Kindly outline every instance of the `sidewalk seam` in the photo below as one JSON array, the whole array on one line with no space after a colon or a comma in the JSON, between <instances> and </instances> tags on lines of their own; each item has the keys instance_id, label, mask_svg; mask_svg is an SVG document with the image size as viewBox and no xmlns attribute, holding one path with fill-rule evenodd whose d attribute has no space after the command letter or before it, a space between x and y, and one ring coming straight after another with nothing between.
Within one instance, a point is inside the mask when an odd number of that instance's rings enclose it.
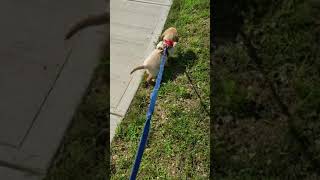
<instances>
[{"instance_id":1,"label":"sidewalk seam","mask_svg":"<svg viewBox=\"0 0 320 180\"><path fill-rule=\"evenodd\" d=\"M5 146L11 148L18 149L19 147L19 146L8 143L2 142L0 142L0 146Z\"/></svg>"},{"instance_id":2,"label":"sidewalk seam","mask_svg":"<svg viewBox=\"0 0 320 180\"><path fill-rule=\"evenodd\" d=\"M165 6L169 7L170 5L171 4L166 4L153 2L149 2L141 0L127 0L129 1L141 3L148 4L157 5L161 6Z\"/></svg>"},{"instance_id":3,"label":"sidewalk seam","mask_svg":"<svg viewBox=\"0 0 320 180\"><path fill-rule=\"evenodd\" d=\"M7 168L16 170L32 174L33 175L44 175L44 173L39 170L38 171L34 169L25 167L20 165L13 164L5 161L0 160L0 167L5 167Z\"/></svg>"},{"instance_id":4,"label":"sidewalk seam","mask_svg":"<svg viewBox=\"0 0 320 180\"><path fill-rule=\"evenodd\" d=\"M119 101L116 106L116 109L118 109L118 107L122 100L128 89L128 88L132 81L133 77L131 77L129 82L127 86L126 87L126 88Z\"/></svg>"},{"instance_id":5,"label":"sidewalk seam","mask_svg":"<svg viewBox=\"0 0 320 180\"><path fill-rule=\"evenodd\" d=\"M117 113L111 112L110 113L110 114L123 118L123 116Z\"/></svg>"},{"instance_id":6,"label":"sidewalk seam","mask_svg":"<svg viewBox=\"0 0 320 180\"><path fill-rule=\"evenodd\" d=\"M44 98L33 119L30 126L29 127L26 132L18 146L20 148L21 148L26 138L29 134L36 120L41 112L42 109L44 105L51 93L55 86L65 66L69 60L71 58L69 58L72 52L72 48L73 50L72 46L71 48L68 52L66 59L59 70L57 75L49 89Z\"/></svg>"}]
</instances>

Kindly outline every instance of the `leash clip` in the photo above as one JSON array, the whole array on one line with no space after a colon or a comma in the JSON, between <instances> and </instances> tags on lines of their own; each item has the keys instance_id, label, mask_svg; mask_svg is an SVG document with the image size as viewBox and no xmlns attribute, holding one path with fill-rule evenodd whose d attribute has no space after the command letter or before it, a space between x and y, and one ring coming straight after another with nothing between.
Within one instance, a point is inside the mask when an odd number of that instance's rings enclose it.
<instances>
[{"instance_id":1,"label":"leash clip","mask_svg":"<svg viewBox=\"0 0 320 180\"><path fill-rule=\"evenodd\" d=\"M170 40L166 40L165 38L164 43L164 44L167 48L172 47L173 47L174 43L174 41Z\"/></svg>"}]
</instances>

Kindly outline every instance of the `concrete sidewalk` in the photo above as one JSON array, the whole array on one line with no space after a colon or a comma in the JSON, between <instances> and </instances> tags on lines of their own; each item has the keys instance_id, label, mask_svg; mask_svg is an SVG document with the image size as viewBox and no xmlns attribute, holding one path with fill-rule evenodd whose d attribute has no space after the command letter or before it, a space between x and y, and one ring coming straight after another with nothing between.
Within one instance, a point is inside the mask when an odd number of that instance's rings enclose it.
<instances>
[{"instance_id":1,"label":"concrete sidewalk","mask_svg":"<svg viewBox=\"0 0 320 180\"><path fill-rule=\"evenodd\" d=\"M154 44L157 40L161 33L171 6L172 0L111 0L110 3L110 60L110 127L110 143L114 136L117 125L119 124L125 115L141 81L143 71L136 71L134 74L130 75L130 71L136 66L141 64L146 56L155 48Z\"/></svg>"},{"instance_id":2,"label":"concrete sidewalk","mask_svg":"<svg viewBox=\"0 0 320 180\"><path fill-rule=\"evenodd\" d=\"M0 128L0 180L37 180L43 177L59 145L77 107L89 83L93 71L99 60L99 50L105 39L104 34L107 27L91 27L81 32L69 41L64 42L64 35L67 29L73 22L86 15L104 11L106 7L104 0L88 1L71 0L67 1L17 1L5 0L0 2L0 19L1 23L0 36ZM112 0L110 5L111 11L111 51L111 109L110 113L111 119L111 139L114 134L116 126L124 116L137 89L142 76L142 71L130 76L129 72L135 66L141 63L154 47L153 42L157 39L161 32L171 4L171 0Z\"/></svg>"},{"instance_id":3,"label":"concrete sidewalk","mask_svg":"<svg viewBox=\"0 0 320 180\"><path fill-rule=\"evenodd\" d=\"M85 30L67 42L64 41L64 34L71 24L80 18L89 14L105 11L106 5L103 0L89 1L80 1L76 0L62 1L49 0L45 1L19 1L5 0L0 2L0 20L1 24L0 33L0 149L0 180L32 180L41 179L45 173L61 141L65 131L88 85L95 66L99 59L99 47L104 39L104 34L98 31L105 31L107 27L96 27Z\"/></svg>"}]
</instances>

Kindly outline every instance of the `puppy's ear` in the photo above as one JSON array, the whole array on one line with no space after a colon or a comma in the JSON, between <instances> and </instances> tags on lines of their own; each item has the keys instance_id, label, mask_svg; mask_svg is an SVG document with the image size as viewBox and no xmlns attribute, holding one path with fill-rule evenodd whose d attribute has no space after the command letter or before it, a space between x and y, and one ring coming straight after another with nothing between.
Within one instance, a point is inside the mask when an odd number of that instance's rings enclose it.
<instances>
[{"instance_id":1,"label":"puppy's ear","mask_svg":"<svg viewBox=\"0 0 320 180\"><path fill-rule=\"evenodd\" d=\"M173 41L178 42L179 42L179 36L176 36L175 40Z\"/></svg>"},{"instance_id":2,"label":"puppy's ear","mask_svg":"<svg viewBox=\"0 0 320 180\"><path fill-rule=\"evenodd\" d=\"M159 38L159 41L162 41L164 36L164 32Z\"/></svg>"}]
</instances>

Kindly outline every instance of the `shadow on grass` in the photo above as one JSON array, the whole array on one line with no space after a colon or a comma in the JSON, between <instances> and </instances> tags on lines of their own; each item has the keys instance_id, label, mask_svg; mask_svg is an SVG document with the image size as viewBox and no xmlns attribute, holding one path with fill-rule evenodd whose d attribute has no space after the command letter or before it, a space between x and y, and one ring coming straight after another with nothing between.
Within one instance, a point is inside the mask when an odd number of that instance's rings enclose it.
<instances>
[{"instance_id":1,"label":"shadow on grass","mask_svg":"<svg viewBox=\"0 0 320 180\"><path fill-rule=\"evenodd\" d=\"M168 66L166 67L165 68L164 73L163 82L173 81L178 76L184 73L185 72L187 67L192 67L195 62L195 61L197 58L196 54L191 50L189 50L185 52L179 52L177 56L172 57L168 56L170 57L167 59Z\"/></svg>"}]
</instances>

